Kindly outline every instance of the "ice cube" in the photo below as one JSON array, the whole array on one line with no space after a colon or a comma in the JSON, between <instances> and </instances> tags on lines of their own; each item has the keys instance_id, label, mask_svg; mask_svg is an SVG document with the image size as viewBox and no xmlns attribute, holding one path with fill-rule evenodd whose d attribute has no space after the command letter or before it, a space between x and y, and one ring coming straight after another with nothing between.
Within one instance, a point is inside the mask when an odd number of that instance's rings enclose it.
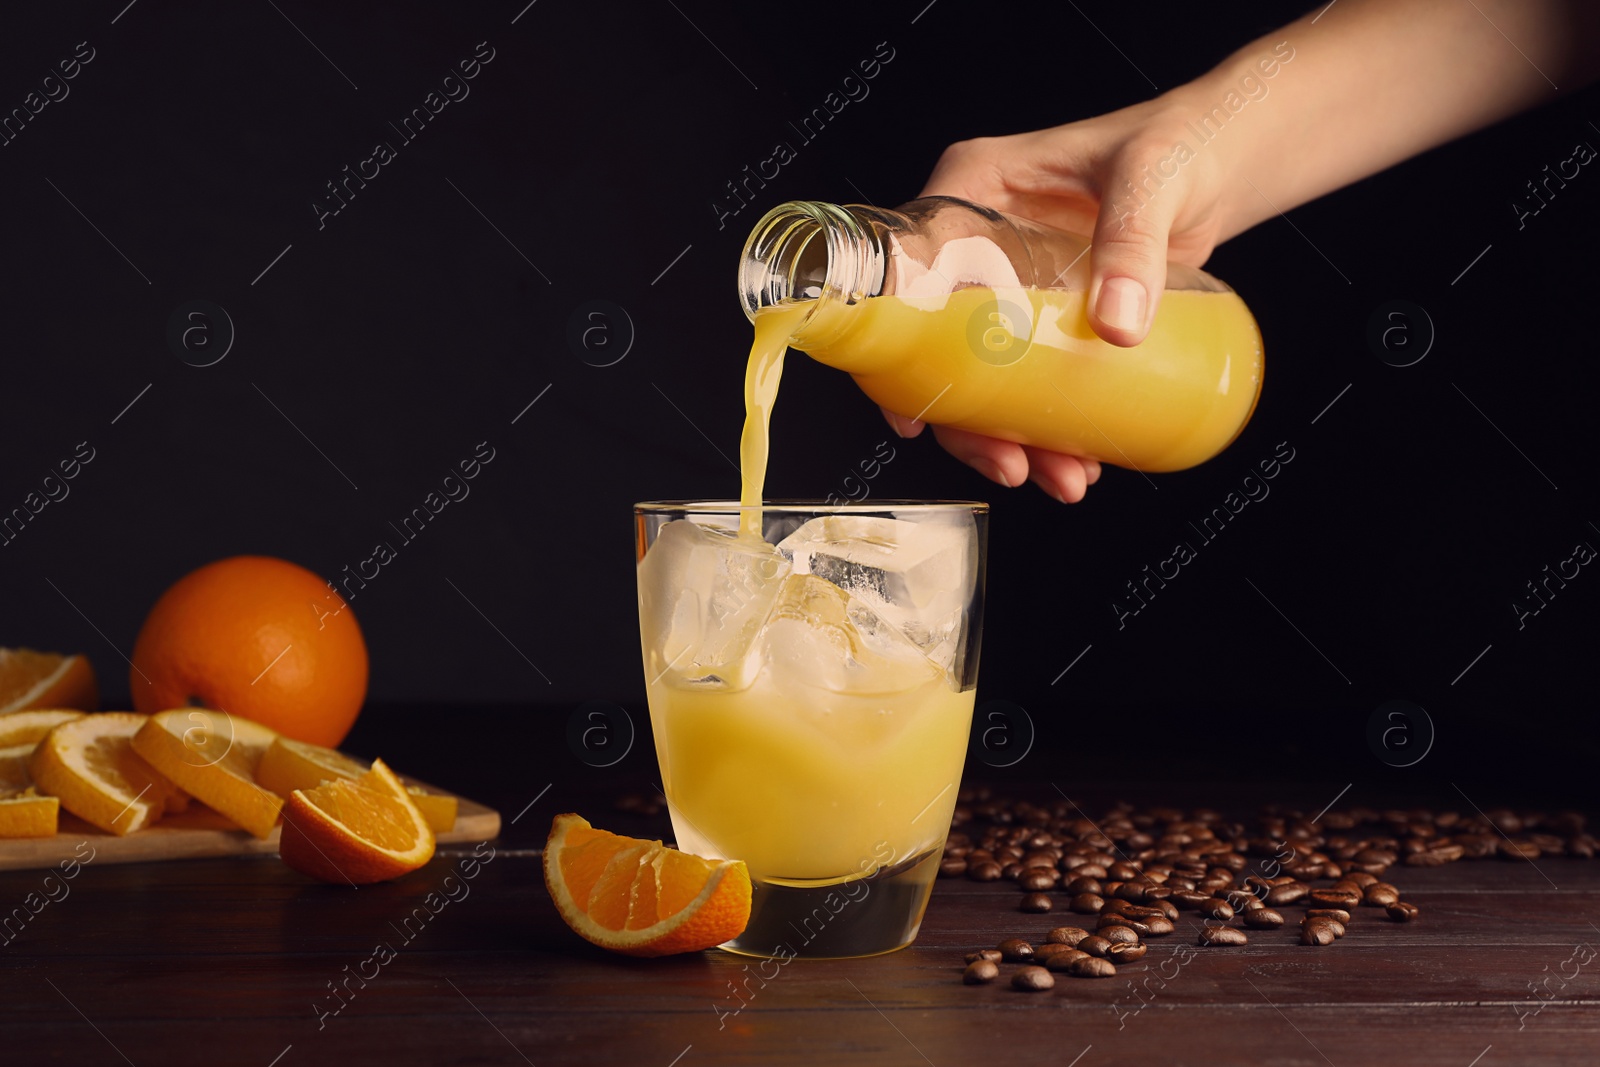
<instances>
[{"instance_id":1,"label":"ice cube","mask_svg":"<svg viewBox=\"0 0 1600 1067\"><path fill-rule=\"evenodd\" d=\"M647 676L652 683L665 677L674 682L737 689L748 686L760 664L751 647L778 595L782 580L790 573L791 565L771 544L739 537L735 531L679 520L664 524L639 566L639 603Z\"/></svg>"},{"instance_id":2,"label":"ice cube","mask_svg":"<svg viewBox=\"0 0 1600 1067\"><path fill-rule=\"evenodd\" d=\"M790 574L785 580L758 642L773 679L782 687L804 686L857 695L901 692L943 677L943 671L893 626L839 586L814 575Z\"/></svg>"},{"instance_id":3,"label":"ice cube","mask_svg":"<svg viewBox=\"0 0 1600 1067\"><path fill-rule=\"evenodd\" d=\"M778 550L791 560L795 574L813 575L839 586L893 626L943 669L953 669L960 651L964 613L972 597L976 579L977 551L972 515L963 512L955 515L923 516L916 520L866 515L838 514L812 519L778 544Z\"/></svg>"}]
</instances>

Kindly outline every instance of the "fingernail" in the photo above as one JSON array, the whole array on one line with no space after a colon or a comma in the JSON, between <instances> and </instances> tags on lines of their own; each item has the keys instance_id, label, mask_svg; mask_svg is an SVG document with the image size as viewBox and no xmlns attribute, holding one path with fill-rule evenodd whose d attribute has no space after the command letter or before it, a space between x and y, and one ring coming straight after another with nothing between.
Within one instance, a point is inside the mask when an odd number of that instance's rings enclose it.
<instances>
[{"instance_id":1,"label":"fingernail","mask_svg":"<svg viewBox=\"0 0 1600 1067\"><path fill-rule=\"evenodd\" d=\"M1103 280L1096 304L1096 313L1103 323L1116 329L1134 332L1143 331L1148 299L1144 286L1133 279L1115 275Z\"/></svg>"},{"instance_id":2,"label":"fingernail","mask_svg":"<svg viewBox=\"0 0 1600 1067\"><path fill-rule=\"evenodd\" d=\"M999 464L985 457L976 457L970 461L970 465L976 470L992 481L996 482L1008 488L1012 487Z\"/></svg>"}]
</instances>

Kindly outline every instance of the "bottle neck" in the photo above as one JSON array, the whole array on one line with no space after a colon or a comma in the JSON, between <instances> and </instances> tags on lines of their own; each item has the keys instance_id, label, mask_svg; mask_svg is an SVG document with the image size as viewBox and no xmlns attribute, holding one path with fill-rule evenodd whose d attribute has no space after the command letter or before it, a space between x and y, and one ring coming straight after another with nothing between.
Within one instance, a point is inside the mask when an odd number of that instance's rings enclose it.
<instances>
[{"instance_id":1,"label":"bottle neck","mask_svg":"<svg viewBox=\"0 0 1600 1067\"><path fill-rule=\"evenodd\" d=\"M792 336L798 343L808 325L822 315L831 320L833 310L857 303L882 291L887 260L881 235L865 215L852 208L822 202L796 201L779 205L758 221L745 245L740 262L738 288L744 312L752 321L760 309L809 301L812 305Z\"/></svg>"}]
</instances>

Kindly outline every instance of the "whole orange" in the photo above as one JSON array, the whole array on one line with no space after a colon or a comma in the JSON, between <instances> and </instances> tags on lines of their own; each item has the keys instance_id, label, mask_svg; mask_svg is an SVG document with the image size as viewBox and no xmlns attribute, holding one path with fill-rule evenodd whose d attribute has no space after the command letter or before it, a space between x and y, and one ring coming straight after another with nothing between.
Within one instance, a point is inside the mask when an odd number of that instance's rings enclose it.
<instances>
[{"instance_id":1,"label":"whole orange","mask_svg":"<svg viewBox=\"0 0 1600 1067\"><path fill-rule=\"evenodd\" d=\"M353 611L329 584L307 569L279 558L240 555L205 565L175 582L157 601L141 627L131 658L130 685L136 710L147 714L187 706L203 706L252 720L293 739L335 748L347 735L363 704L368 680L368 654Z\"/></svg>"}]
</instances>

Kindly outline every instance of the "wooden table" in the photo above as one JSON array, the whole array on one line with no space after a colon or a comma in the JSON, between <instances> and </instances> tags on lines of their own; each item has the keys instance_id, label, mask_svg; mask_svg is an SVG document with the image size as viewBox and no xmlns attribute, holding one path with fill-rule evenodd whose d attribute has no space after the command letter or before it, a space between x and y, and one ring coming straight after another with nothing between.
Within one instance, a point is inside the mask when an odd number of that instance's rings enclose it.
<instances>
[{"instance_id":1,"label":"wooden table","mask_svg":"<svg viewBox=\"0 0 1600 1067\"><path fill-rule=\"evenodd\" d=\"M884 957L840 962L792 961L741 1005L729 992L750 960L716 952L655 961L616 959L582 942L561 923L543 888L538 848L555 812L575 809L622 833L669 834L665 820L608 811L614 792L586 773L574 784L515 778L489 756L500 790L481 791L439 766L415 770L501 807L507 828L495 843L449 846L425 869L396 883L359 889L311 884L270 856L87 868L0 947L0 1064L299 1067L306 1064L545 1065L874 1064L1045 1063L1081 1067L1127 1064L1436 1065L1450 1067L1600 1064L1600 861L1471 861L1436 870L1396 869L1394 879L1424 913L1419 923L1398 926L1363 908L1344 939L1327 948L1300 947L1291 931L1253 932L1248 947L1195 949L1192 931L1152 940L1150 955L1105 981L1061 977L1052 992L1026 995L1004 985L965 987L960 980L963 953L1074 921L1069 914L1021 915L1015 885L940 879L916 946ZM0 873L0 907L8 911L41 886L44 871ZM1123 793L1133 801L1186 803L1150 788ZM393 959L374 961L380 942L394 949Z\"/></svg>"}]
</instances>

